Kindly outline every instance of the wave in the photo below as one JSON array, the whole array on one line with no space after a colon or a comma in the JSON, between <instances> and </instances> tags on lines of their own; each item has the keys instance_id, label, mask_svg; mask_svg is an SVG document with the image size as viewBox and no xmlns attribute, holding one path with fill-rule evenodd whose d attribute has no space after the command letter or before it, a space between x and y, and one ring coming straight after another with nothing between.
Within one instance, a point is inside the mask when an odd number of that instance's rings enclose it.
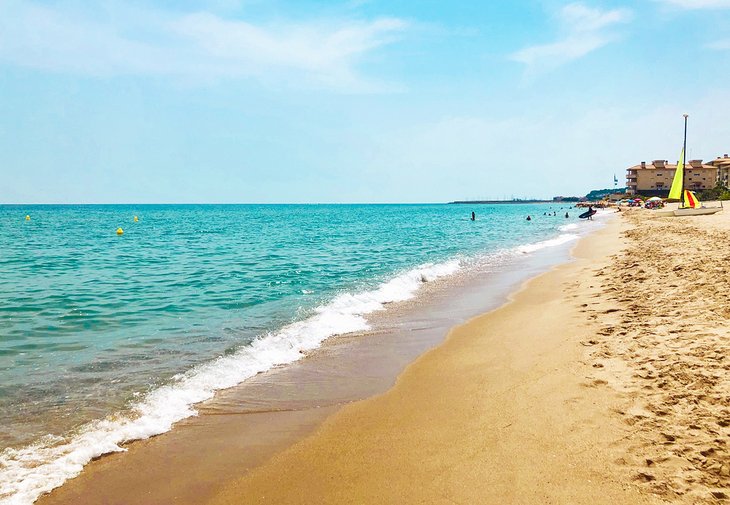
<instances>
[{"instance_id":1,"label":"wave","mask_svg":"<svg viewBox=\"0 0 730 505\"><path fill-rule=\"evenodd\" d=\"M288 325L275 332L263 335L231 355L223 356L175 377L172 382L149 393L139 402L132 406L129 414L113 416L86 424L71 439L49 435L29 446L19 449L5 449L0 455L0 504L24 505L32 503L42 494L50 491L77 475L90 460L107 453L124 451L122 444L129 441L143 439L169 431L174 423L197 414L194 405L213 397L216 391L232 387L257 374L279 365L291 363L300 359L306 352L316 348L328 337L369 329L365 315L385 309L386 304L411 299L422 284L454 273L461 269L459 259L439 264L425 264L399 275L375 289L355 294L346 293L317 308L311 317Z\"/></svg>"},{"instance_id":2,"label":"wave","mask_svg":"<svg viewBox=\"0 0 730 505\"><path fill-rule=\"evenodd\" d=\"M195 405L213 397L216 391L232 387L257 374L277 366L295 362L333 336L371 329L365 316L386 308L387 304L413 298L424 283L455 274L462 268L462 260L453 259L439 264L428 263L398 275L375 289L354 294L344 293L314 310L314 314L306 319L292 323L275 332L264 334L232 354L223 356L174 377L170 384L158 388L147 394L124 414L118 414L86 424L70 438L48 435L34 444L18 449L9 448L0 453L0 503L7 505L30 505L39 497L79 474L89 461L104 454L125 451L123 443L143 439L169 431L174 423L197 414ZM567 243L578 238L577 234L562 234L554 238L491 254L493 261L500 257L526 254Z\"/></svg>"},{"instance_id":3,"label":"wave","mask_svg":"<svg viewBox=\"0 0 730 505\"><path fill-rule=\"evenodd\" d=\"M562 234L555 238L542 241L517 247L516 250L519 253L526 254L550 247L555 247L570 242L579 238L579 235L575 234Z\"/></svg>"}]
</instances>

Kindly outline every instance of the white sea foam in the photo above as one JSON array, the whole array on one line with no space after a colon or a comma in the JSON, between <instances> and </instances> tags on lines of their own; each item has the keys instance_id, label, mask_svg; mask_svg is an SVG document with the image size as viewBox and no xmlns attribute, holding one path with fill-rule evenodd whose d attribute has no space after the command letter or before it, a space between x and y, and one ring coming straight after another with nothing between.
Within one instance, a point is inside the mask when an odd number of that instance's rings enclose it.
<instances>
[{"instance_id":1,"label":"white sea foam","mask_svg":"<svg viewBox=\"0 0 730 505\"><path fill-rule=\"evenodd\" d=\"M70 439L48 436L32 445L19 449L7 449L0 453L0 503L7 505L31 505L40 495L61 485L64 481L77 475L90 460L103 454L126 450L120 445L128 441L147 438L170 430L174 423L196 414L195 404L211 398L217 390L233 387L248 378L278 365L294 362L303 356L302 352L314 349L331 336L369 329L365 315L385 308L385 304L411 299L422 284L457 272L461 268L458 259L439 264L426 264L402 274L381 285L376 289L355 294L344 293L327 304L317 308L311 317L291 324L276 332L263 335L233 354L221 357L178 376L170 384L154 390L131 408L131 414L113 416L89 423Z\"/></svg>"},{"instance_id":2,"label":"white sea foam","mask_svg":"<svg viewBox=\"0 0 730 505\"><path fill-rule=\"evenodd\" d=\"M576 234L562 234L555 238L542 241L517 247L516 250L519 253L526 254L550 247L558 246L570 242L580 237Z\"/></svg>"},{"instance_id":3,"label":"white sea foam","mask_svg":"<svg viewBox=\"0 0 730 505\"><path fill-rule=\"evenodd\" d=\"M564 232L575 230L579 228L579 225L576 223L571 223L558 227L559 231Z\"/></svg>"}]
</instances>

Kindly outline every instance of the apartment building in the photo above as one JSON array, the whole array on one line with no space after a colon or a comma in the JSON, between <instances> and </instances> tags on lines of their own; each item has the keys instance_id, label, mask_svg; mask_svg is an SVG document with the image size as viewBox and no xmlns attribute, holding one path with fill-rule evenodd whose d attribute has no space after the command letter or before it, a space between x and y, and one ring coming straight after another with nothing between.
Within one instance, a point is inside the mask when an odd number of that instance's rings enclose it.
<instances>
[{"instance_id":1,"label":"apartment building","mask_svg":"<svg viewBox=\"0 0 730 505\"><path fill-rule=\"evenodd\" d=\"M722 182L725 187L728 187L728 184L730 176L730 157L728 154L724 154L722 157L718 157L714 160L707 162L707 164L716 167L718 174L718 180Z\"/></svg>"},{"instance_id":2,"label":"apartment building","mask_svg":"<svg viewBox=\"0 0 730 505\"><path fill-rule=\"evenodd\" d=\"M629 194L641 194L647 196L654 196L667 197L678 165L671 164L666 160L655 160L650 163L643 162L627 169L627 185ZM718 175L718 167L711 164L703 164L702 160L692 160L685 165L684 178L684 188L696 191L713 188L716 184ZM730 170L730 164L726 167Z\"/></svg>"}]
</instances>

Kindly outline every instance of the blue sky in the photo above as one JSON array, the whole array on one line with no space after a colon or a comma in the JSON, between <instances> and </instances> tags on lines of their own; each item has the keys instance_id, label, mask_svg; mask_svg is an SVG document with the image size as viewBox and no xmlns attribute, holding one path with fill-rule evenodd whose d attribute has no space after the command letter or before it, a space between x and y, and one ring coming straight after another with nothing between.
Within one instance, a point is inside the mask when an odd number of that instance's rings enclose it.
<instances>
[{"instance_id":1,"label":"blue sky","mask_svg":"<svg viewBox=\"0 0 730 505\"><path fill-rule=\"evenodd\" d=\"M681 147L682 113L690 113L688 148L691 157L708 159L730 152L730 0L648 0L639 2L530 0L505 2L256 0L112 1L0 1L0 203L333 202L440 202L466 198L543 197L580 194L612 185L614 172L623 181L625 168L646 159L677 159Z\"/></svg>"}]
</instances>

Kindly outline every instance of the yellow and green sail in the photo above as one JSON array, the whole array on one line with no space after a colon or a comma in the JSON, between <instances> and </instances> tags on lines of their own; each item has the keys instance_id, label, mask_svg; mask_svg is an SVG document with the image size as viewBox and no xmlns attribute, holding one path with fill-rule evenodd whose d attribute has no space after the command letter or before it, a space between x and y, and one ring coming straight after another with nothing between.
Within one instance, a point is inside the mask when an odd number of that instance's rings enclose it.
<instances>
[{"instance_id":1,"label":"yellow and green sail","mask_svg":"<svg viewBox=\"0 0 730 505\"><path fill-rule=\"evenodd\" d=\"M672 184L668 197L668 199L675 200L682 200L682 190L684 174L684 149L682 149L680 156L674 176Z\"/></svg>"}]
</instances>

